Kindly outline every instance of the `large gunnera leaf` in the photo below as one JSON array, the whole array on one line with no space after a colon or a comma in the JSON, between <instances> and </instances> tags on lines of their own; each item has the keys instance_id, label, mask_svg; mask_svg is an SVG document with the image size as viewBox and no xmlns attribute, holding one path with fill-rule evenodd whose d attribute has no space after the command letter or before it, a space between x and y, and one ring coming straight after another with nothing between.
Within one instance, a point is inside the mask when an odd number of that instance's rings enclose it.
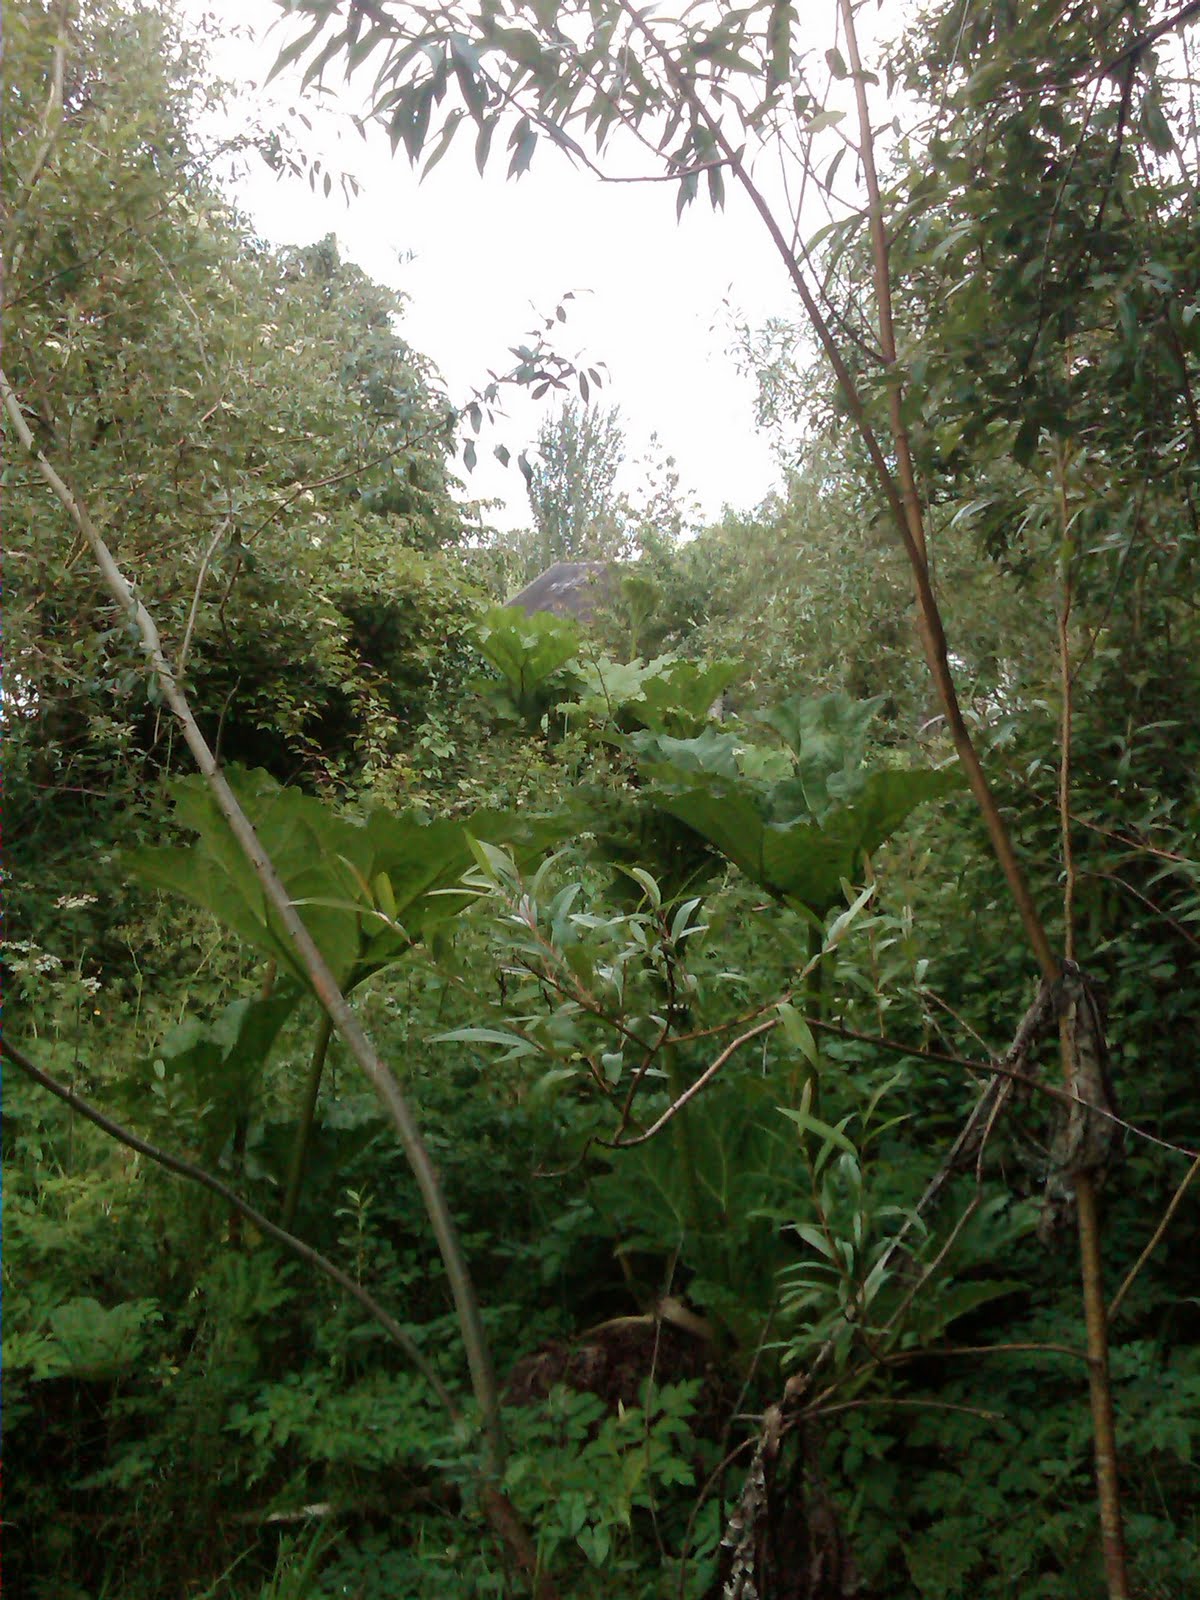
<instances>
[{"instance_id":1,"label":"large gunnera leaf","mask_svg":"<svg viewBox=\"0 0 1200 1600\"><path fill-rule=\"evenodd\" d=\"M481 811L465 818L429 822L416 815L375 808L364 819L341 813L319 799L279 785L267 772L231 769L225 774L316 943L344 991L385 967L469 902L470 894L435 892L457 889L473 858L467 836L505 846L519 862L535 859L570 827L566 819L521 818L509 813ZM202 777L188 777L174 785L175 821L199 836L192 846L138 849L125 856L131 870L145 882L179 894L212 912L227 928L275 959L307 985L306 975L254 872Z\"/></svg>"},{"instance_id":2,"label":"large gunnera leaf","mask_svg":"<svg viewBox=\"0 0 1200 1600\"><path fill-rule=\"evenodd\" d=\"M841 882L857 877L863 856L885 844L918 805L945 796L961 783L957 770L907 769L865 765L866 730L876 702L857 703L840 694L808 700L796 696L760 719L779 732L789 749L766 757L735 734L708 730L691 740L646 733L632 736L626 743L637 754L652 802L693 830L762 887L781 898L822 915L841 900Z\"/></svg>"}]
</instances>

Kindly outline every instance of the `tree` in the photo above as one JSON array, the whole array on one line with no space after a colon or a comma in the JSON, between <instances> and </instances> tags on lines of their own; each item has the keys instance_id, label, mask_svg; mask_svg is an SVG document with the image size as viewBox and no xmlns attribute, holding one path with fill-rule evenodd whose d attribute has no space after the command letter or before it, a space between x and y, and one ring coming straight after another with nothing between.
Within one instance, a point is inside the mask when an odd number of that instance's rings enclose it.
<instances>
[{"instance_id":1,"label":"tree","mask_svg":"<svg viewBox=\"0 0 1200 1600\"><path fill-rule=\"evenodd\" d=\"M567 400L539 431L528 491L534 519L533 561L539 572L556 561L617 560L625 553L626 541L615 482L625 452L618 408Z\"/></svg>"},{"instance_id":2,"label":"tree","mask_svg":"<svg viewBox=\"0 0 1200 1600\"><path fill-rule=\"evenodd\" d=\"M23 12L12 62L23 120L7 167L10 325L0 386L7 431L23 462L22 544L11 552L26 579L16 655L34 787L52 788L57 751L83 745L83 783L57 785L125 805L143 773L101 757L97 780L92 742L130 741L131 700L153 747L165 712L199 768L224 855L251 872L251 902L281 918L286 958L350 1050L400 1143L441 1253L482 1420L484 1508L532 1568L527 1541L498 1487L506 1450L488 1341L454 1217L406 1096L345 997L346 973L335 973L258 834L267 822L227 774L221 756L226 712L214 705L202 730L189 701L206 632L234 675L226 710L248 668L269 679L268 703L249 712L250 727L272 732L301 706L289 732L307 744L323 717L372 694L368 665L352 651L353 629L385 631L377 612L341 610L370 561L394 557L403 517L429 528L429 507L447 499L448 410L390 327L399 302L341 265L331 241L283 262L245 238L189 148L189 103L202 91L202 60L181 45L169 16L104 0L78 9L67 0ZM241 648L229 638L235 591L245 606ZM419 880L430 864L420 837L405 866ZM421 542L436 547L455 523L447 513ZM454 621L448 604L436 618L440 650ZM383 511L362 511L362 496L382 487ZM372 935L390 915L372 902L366 912ZM385 870L372 892L396 909ZM61 812L30 800L64 834ZM50 783L36 770L50 743ZM349 328L339 324L342 297L350 302ZM392 498L397 475L411 492ZM312 1073L315 1100L324 1049ZM96 572L103 597L96 625Z\"/></svg>"},{"instance_id":3,"label":"tree","mask_svg":"<svg viewBox=\"0 0 1200 1600\"><path fill-rule=\"evenodd\" d=\"M319 785L394 762L426 715L432 679L454 677L455 650L472 609L454 550L464 530L448 471L450 410L435 372L397 333L405 302L341 260L332 237L302 251L266 250L231 212L210 174L219 153L200 147L189 126L192 104L212 97L197 49L166 15L145 7L24 7L7 40L5 199L7 203L6 370L33 406L40 441L63 452L71 477L123 513L122 553L158 612L179 670L194 688L222 752ZM7 486L8 666L23 689L10 732L10 794L15 832L29 838L53 793L69 808L95 811L90 791L119 794L176 759L159 708L145 693L138 650L96 592L87 564L61 547L59 519L34 479L22 472ZM54 79L56 38L63 41L61 103Z\"/></svg>"}]
</instances>

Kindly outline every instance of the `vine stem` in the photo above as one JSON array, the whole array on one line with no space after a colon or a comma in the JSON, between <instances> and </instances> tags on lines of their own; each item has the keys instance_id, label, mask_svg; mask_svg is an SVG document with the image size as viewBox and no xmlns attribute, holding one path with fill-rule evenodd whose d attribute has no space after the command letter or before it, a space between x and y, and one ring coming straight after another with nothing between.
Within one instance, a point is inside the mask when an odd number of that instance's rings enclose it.
<instances>
[{"instance_id":1,"label":"vine stem","mask_svg":"<svg viewBox=\"0 0 1200 1600\"><path fill-rule=\"evenodd\" d=\"M39 449L5 373L0 368L0 396L15 433L91 551L110 594L137 630L148 669L181 727L185 741L235 839L250 864L322 1006L377 1095L394 1126L419 1189L446 1269L464 1343L474 1392L482 1417L486 1450L486 1475L495 1479L502 1473L506 1454L499 1395L491 1355L467 1261L438 1174L404 1094L360 1024L208 746L162 648L156 622L117 563L88 510Z\"/></svg>"}]
</instances>

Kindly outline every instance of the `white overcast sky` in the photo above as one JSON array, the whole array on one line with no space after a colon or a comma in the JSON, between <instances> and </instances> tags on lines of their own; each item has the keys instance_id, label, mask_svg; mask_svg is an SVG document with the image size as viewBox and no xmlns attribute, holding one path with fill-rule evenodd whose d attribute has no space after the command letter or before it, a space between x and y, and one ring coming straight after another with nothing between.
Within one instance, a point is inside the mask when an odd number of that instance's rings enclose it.
<instances>
[{"instance_id":1,"label":"white overcast sky","mask_svg":"<svg viewBox=\"0 0 1200 1600\"><path fill-rule=\"evenodd\" d=\"M705 517L716 517L726 503L745 510L761 500L778 478L767 443L754 429L752 380L739 375L732 356L731 311L755 323L795 311L781 265L747 202L731 191L725 212L715 214L700 200L675 221L675 188L667 184L609 185L571 167L559 151L539 148L530 172L514 183L505 180L501 166L479 178L468 139L455 145L423 185L378 128L365 144L341 116L325 114L307 140L334 171L351 170L363 186L358 200L313 195L305 180L278 180L263 167L236 185L236 198L263 236L280 244L304 244L334 231L346 255L376 279L409 295L404 337L437 363L457 403L512 361L508 352L569 289L577 294L561 337L563 353L606 364L611 379L600 399L620 406L628 442L627 488L652 432L677 461L684 490L696 496ZM266 118L300 104L298 68L261 87L287 33L270 29L280 15L270 0L180 0L183 15L214 17L213 72L241 85L231 107L235 118ZM479 465L468 482L471 496L504 501L491 518L501 528L529 522L523 479L491 458L491 445L503 442L515 452L531 442L551 400L535 403L514 393L508 421L480 441ZM360 109L368 74L336 97L342 111ZM332 144L334 124L346 126L346 137ZM831 7L813 7L824 23Z\"/></svg>"}]
</instances>

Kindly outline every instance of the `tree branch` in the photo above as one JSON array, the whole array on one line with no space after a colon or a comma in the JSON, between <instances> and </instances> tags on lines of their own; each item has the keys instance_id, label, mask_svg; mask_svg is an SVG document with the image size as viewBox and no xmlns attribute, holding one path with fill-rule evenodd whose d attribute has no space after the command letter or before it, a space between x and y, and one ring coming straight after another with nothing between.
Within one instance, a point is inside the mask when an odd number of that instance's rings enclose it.
<instances>
[{"instance_id":1,"label":"tree branch","mask_svg":"<svg viewBox=\"0 0 1200 1600\"><path fill-rule=\"evenodd\" d=\"M1200 1171L1200 1155L1198 1155L1180 1183L1153 1234L1120 1286L1109 1305L1106 1318L1110 1323L1114 1319L1132 1284L1162 1239L1189 1186Z\"/></svg>"},{"instance_id":2,"label":"tree branch","mask_svg":"<svg viewBox=\"0 0 1200 1600\"><path fill-rule=\"evenodd\" d=\"M671 1122L708 1084L739 1049L752 1040L770 1031L779 1025L777 1017L761 1023L740 1035L729 1044L704 1071L667 1109L649 1129L633 1138L613 1141L598 1140L594 1141L607 1148L628 1149L646 1143Z\"/></svg>"},{"instance_id":3,"label":"tree branch","mask_svg":"<svg viewBox=\"0 0 1200 1600\"><path fill-rule=\"evenodd\" d=\"M1141 55L1162 37L1176 28L1200 15L1200 0L1190 0L1177 11L1139 36L1132 43L1101 67L1098 75L1109 75L1126 61Z\"/></svg>"}]
</instances>

